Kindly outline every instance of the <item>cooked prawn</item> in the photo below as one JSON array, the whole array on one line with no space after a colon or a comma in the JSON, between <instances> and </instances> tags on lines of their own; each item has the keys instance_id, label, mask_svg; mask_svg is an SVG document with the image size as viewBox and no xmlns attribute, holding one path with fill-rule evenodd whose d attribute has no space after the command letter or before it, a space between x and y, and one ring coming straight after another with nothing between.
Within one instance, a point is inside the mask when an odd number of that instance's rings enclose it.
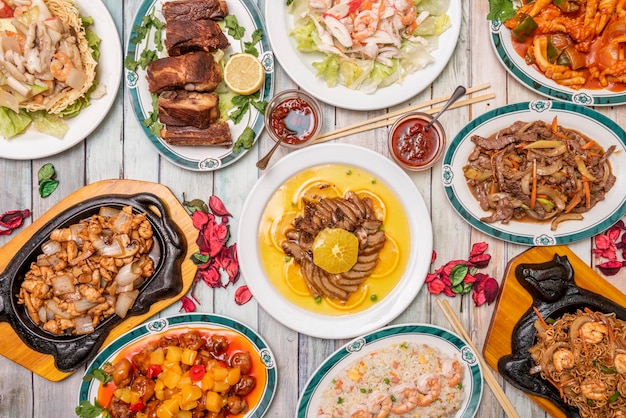
<instances>
[{"instance_id":1,"label":"cooked prawn","mask_svg":"<svg viewBox=\"0 0 626 418\"><path fill-rule=\"evenodd\" d=\"M354 404L350 409L349 414L349 418L371 418L372 414L371 414L366 406L362 404Z\"/></svg>"},{"instance_id":2,"label":"cooked prawn","mask_svg":"<svg viewBox=\"0 0 626 418\"><path fill-rule=\"evenodd\" d=\"M580 384L580 388L581 392L587 399L597 401L605 399L606 395L606 390L607 388L605 383L594 379L587 379Z\"/></svg>"},{"instance_id":3,"label":"cooked prawn","mask_svg":"<svg viewBox=\"0 0 626 418\"><path fill-rule=\"evenodd\" d=\"M431 404L439 395L441 388L441 383L438 376L434 374L429 373L419 376L417 383L417 389L423 396L420 397L417 402L418 406L426 406Z\"/></svg>"},{"instance_id":4,"label":"cooked prawn","mask_svg":"<svg viewBox=\"0 0 626 418\"><path fill-rule=\"evenodd\" d=\"M378 391L373 393L368 397L367 402L367 407L372 417L379 418L383 418L387 416L391 410L392 404L392 400L390 395L382 391Z\"/></svg>"},{"instance_id":5,"label":"cooked prawn","mask_svg":"<svg viewBox=\"0 0 626 418\"><path fill-rule=\"evenodd\" d=\"M556 370L560 372L560 371L574 367L575 363L575 359L574 355L571 350L564 348L558 348L554 353L552 357L553 364Z\"/></svg>"},{"instance_id":6,"label":"cooked prawn","mask_svg":"<svg viewBox=\"0 0 626 418\"><path fill-rule=\"evenodd\" d=\"M602 341L605 335L608 335L608 328L603 324L599 322L588 322L582 325L580 329L580 335L582 339L584 339L585 343L596 344Z\"/></svg>"},{"instance_id":7,"label":"cooked prawn","mask_svg":"<svg viewBox=\"0 0 626 418\"><path fill-rule=\"evenodd\" d=\"M50 69L52 74L54 78L62 82L65 82L70 72L74 67L74 65L69 56L61 52L54 53L54 57L50 65Z\"/></svg>"},{"instance_id":8,"label":"cooked prawn","mask_svg":"<svg viewBox=\"0 0 626 418\"><path fill-rule=\"evenodd\" d=\"M379 19L378 13L372 10L364 10L359 12L354 20L354 31L352 35L354 39L361 42L375 33L378 27Z\"/></svg>"},{"instance_id":9,"label":"cooked prawn","mask_svg":"<svg viewBox=\"0 0 626 418\"><path fill-rule=\"evenodd\" d=\"M614 364L616 371L620 374L626 374L626 354L624 353L618 353L617 355L616 353L614 360Z\"/></svg>"},{"instance_id":10,"label":"cooked prawn","mask_svg":"<svg viewBox=\"0 0 626 418\"><path fill-rule=\"evenodd\" d=\"M314 10L323 12L329 9L332 5L333 1L331 0L309 0L309 4L312 9Z\"/></svg>"},{"instance_id":11,"label":"cooked prawn","mask_svg":"<svg viewBox=\"0 0 626 418\"><path fill-rule=\"evenodd\" d=\"M463 368L458 360L454 359L446 359L442 365L442 374L448 379L448 387L452 388L458 385L461 381L463 377Z\"/></svg>"},{"instance_id":12,"label":"cooked prawn","mask_svg":"<svg viewBox=\"0 0 626 418\"><path fill-rule=\"evenodd\" d=\"M393 393L396 399L396 403L391 410L394 414L404 414L411 411L417 407L420 393L416 387L412 385L404 383L397 386L392 389L392 393Z\"/></svg>"}]
</instances>

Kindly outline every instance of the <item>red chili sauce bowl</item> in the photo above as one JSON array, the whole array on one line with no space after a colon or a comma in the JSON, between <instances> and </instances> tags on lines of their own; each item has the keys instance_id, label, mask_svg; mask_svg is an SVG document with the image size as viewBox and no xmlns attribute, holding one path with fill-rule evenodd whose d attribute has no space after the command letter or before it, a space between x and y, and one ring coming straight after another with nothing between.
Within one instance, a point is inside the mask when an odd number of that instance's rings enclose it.
<instances>
[{"instance_id":1,"label":"red chili sauce bowl","mask_svg":"<svg viewBox=\"0 0 626 418\"><path fill-rule=\"evenodd\" d=\"M322 126L322 117L321 108L317 100L304 91L292 89L280 92L271 99L266 109L265 116L266 129L273 140L289 148L298 148L308 144L314 140L320 133Z\"/></svg>"},{"instance_id":2,"label":"red chili sauce bowl","mask_svg":"<svg viewBox=\"0 0 626 418\"><path fill-rule=\"evenodd\" d=\"M445 150L446 138L445 132L441 124L436 120L428 130L423 129L432 120L432 116L428 114L420 112L413 112L400 117L393 125L389 133L388 145L390 153L394 160L404 169L410 171L420 171L429 169L435 165L441 158Z\"/></svg>"}]
</instances>

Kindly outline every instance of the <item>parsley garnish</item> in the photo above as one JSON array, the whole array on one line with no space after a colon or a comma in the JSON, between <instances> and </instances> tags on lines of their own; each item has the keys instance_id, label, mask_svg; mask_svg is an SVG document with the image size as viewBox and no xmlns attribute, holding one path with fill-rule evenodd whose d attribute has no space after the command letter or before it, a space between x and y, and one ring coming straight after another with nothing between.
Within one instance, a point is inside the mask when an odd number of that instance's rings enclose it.
<instances>
[{"instance_id":1,"label":"parsley garnish","mask_svg":"<svg viewBox=\"0 0 626 418\"><path fill-rule=\"evenodd\" d=\"M95 368L88 373L83 377L83 381L88 382L94 379L95 379L105 384L112 381L113 380L112 376L108 374L101 368Z\"/></svg>"},{"instance_id":2,"label":"parsley garnish","mask_svg":"<svg viewBox=\"0 0 626 418\"><path fill-rule=\"evenodd\" d=\"M85 400L80 403L80 405L75 408L76 415L82 418L96 418L100 417L105 418L110 418L110 414L108 410L104 409L98 402L97 399L94 399L94 403L92 405L89 401Z\"/></svg>"},{"instance_id":3,"label":"parsley garnish","mask_svg":"<svg viewBox=\"0 0 626 418\"><path fill-rule=\"evenodd\" d=\"M132 57L126 56L124 60L124 67L132 71L136 71L138 67L145 69L149 63L157 59L159 55L157 51L163 51L162 36L162 31L164 27L164 23L154 16L155 11L153 7L151 12L143 17L141 25L136 25L133 29L136 33L130 40L131 43L137 45L143 42L148 36L153 29L154 29L153 39L156 50L150 49L146 47L140 54L139 60L136 60Z\"/></svg>"},{"instance_id":4,"label":"parsley garnish","mask_svg":"<svg viewBox=\"0 0 626 418\"><path fill-rule=\"evenodd\" d=\"M512 0L489 0L490 11L486 18L489 20L500 20L501 23L512 18L515 14L515 8Z\"/></svg>"}]
</instances>

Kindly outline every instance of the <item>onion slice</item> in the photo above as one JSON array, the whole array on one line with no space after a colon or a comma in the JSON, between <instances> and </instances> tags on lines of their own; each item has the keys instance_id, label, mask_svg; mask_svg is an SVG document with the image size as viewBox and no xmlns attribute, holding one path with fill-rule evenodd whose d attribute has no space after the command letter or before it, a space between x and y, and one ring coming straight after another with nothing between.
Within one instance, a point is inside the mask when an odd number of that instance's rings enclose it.
<instances>
[{"instance_id":1,"label":"onion slice","mask_svg":"<svg viewBox=\"0 0 626 418\"><path fill-rule=\"evenodd\" d=\"M115 312L120 318L125 318L127 314L129 309L131 308L135 301L139 293L138 289L130 292L119 293L115 306Z\"/></svg>"}]
</instances>

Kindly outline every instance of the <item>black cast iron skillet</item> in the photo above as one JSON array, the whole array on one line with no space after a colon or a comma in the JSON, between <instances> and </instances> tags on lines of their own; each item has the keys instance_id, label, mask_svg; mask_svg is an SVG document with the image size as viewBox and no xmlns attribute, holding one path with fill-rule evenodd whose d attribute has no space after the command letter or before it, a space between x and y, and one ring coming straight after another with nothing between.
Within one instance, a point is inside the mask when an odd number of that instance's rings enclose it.
<instances>
[{"instance_id":1,"label":"black cast iron skillet","mask_svg":"<svg viewBox=\"0 0 626 418\"><path fill-rule=\"evenodd\" d=\"M101 207L121 208L130 205L135 213L147 213L146 219L152 224L154 244L159 248L155 252L154 263L155 269L153 275L141 286L139 295L126 316L145 314L154 302L177 295L182 290L183 282L180 267L186 252L186 242L178 226L170 219L166 205L155 195L148 193L141 193L132 195L109 195L93 198L68 208L42 227L36 234L31 237L11 260L0 277L0 321L8 322L24 343L33 350L53 356L56 368L64 372L70 372L87 363L95 354L106 338L110 330L120 323L123 319L114 314L102 321L91 334L81 335L55 335L44 330L35 324L28 315L24 306L17 303L19 291L25 274L41 252L40 246L48 240L52 231L58 228L65 228L97 213Z\"/></svg>"},{"instance_id":2,"label":"black cast iron skillet","mask_svg":"<svg viewBox=\"0 0 626 418\"><path fill-rule=\"evenodd\" d=\"M517 265L515 275L520 284L533 296L533 304L539 311L543 318L552 318L556 319L567 313L573 313L580 309L588 308L594 311L606 313L615 313L618 319L626 320L626 308L605 297L577 286L574 277L574 271L566 256L555 255L550 262ZM512 354L500 358L498 362L498 371L506 380L518 388L528 393L547 398L564 412L568 418L580 418L578 409L565 403L560 397L557 389L537 374L531 375L529 369L535 365L528 351L535 343L536 330L533 323L538 319L531 306L520 319L514 327L511 342Z\"/></svg>"}]
</instances>

